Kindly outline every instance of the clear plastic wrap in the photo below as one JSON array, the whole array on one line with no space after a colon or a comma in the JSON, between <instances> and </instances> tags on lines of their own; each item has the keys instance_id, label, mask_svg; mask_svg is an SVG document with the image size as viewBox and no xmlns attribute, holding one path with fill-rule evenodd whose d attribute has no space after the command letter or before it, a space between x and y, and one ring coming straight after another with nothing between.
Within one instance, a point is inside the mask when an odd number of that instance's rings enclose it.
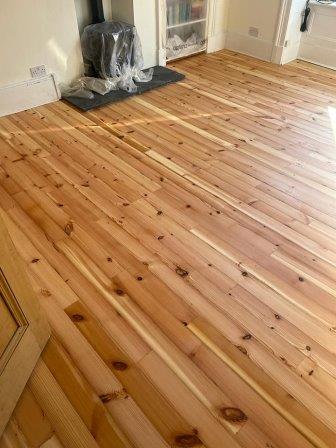
<instances>
[{"instance_id":1,"label":"clear plastic wrap","mask_svg":"<svg viewBox=\"0 0 336 448\"><path fill-rule=\"evenodd\" d=\"M76 80L69 86L60 85L62 96L65 97L73 97L93 99L94 97L93 91L94 92L104 95L112 90L118 90L117 83L111 80L91 77L81 77Z\"/></svg>"},{"instance_id":2,"label":"clear plastic wrap","mask_svg":"<svg viewBox=\"0 0 336 448\"><path fill-rule=\"evenodd\" d=\"M83 83L83 78L80 78L75 81L69 86L61 84L60 87L62 97L73 97L82 98L93 99L94 95L92 91L86 87L84 81Z\"/></svg>"},{"instance_id":3,"label":"clear plastic wrap","mask_svg":"<svg viewBox=\"0 0 336 448\"><path fill-rule=\"evenodd\" d=\"M153 71L143 72L143 61L141 44L135 26L121 22L113 21L99 23L87 26L84 30L81 40L83 53L84 58L92 64L97 76L113 83L116 87L129 92L134 92L138 89L133 81L142 82L147 82L151 80Z\"/></svg>"},{"instance_id":4,"label":"clear plastic wrap","mask_svg":"<svg viewBox=\"0 0 336 448\"><path fill-rule=\"evenodd\" d=\"M82 77L84 78L80 78L84 83L87 89L88 89L99 94L104 95L112 90L117 90L118 88L117 83L115 82L111 79L104 79L92 77Z\"/></svg>"}]
</instances>

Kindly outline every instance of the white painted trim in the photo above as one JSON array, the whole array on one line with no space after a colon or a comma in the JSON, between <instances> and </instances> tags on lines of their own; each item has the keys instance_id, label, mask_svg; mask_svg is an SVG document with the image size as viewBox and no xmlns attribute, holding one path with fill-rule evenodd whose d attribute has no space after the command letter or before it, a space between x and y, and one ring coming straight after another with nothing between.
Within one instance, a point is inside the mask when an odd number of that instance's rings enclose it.
<instances>
[{"instance_id":1,"label":"white painted trim","mask_svg":"<svg viewBox=\"0 0 336 448\"><path fill-rule=\"evenodd\" d=\"M32 79L10 85L0 87L0 117L28 109L59 100L60 98L60 93L53 73L41 78Z\"/></svg>"},{"instance_id":2,"label":"white painted trim","mask_svg":"<svg viewBox=\"0 0 336 448\"><path fill-rule=\"evenodd\" d=\"M157 30L158 53L158 63L162 66L166 66L166 13L166 0L157 0L156 4L157 12Z\"/></svg>"},{"instance_id":3,"label":"white painted trim","mask_svg":"<svg viewBox=\"0 0 336 448\"><path fill-rule=\"evenodd\" d=\"M207 53L210 53L218 51L223 49L226 48L226 43L227 33L225 32L221 32L223 33L213 35L208 37L207 49Z\"/></svg>"},{"instance_id":4,"label":"white painted trim","mask_svg":"<svg viewBox=\"0 0 336 448\"><path fill-rule=\"evenodd\" d=\"M278 64L282 63L282 56L284 51L284 47L286 39L287 28L289 20L290 13L292 5L292 0L281 0L278 16L278 22L274 37L274 43L272 51L271 61Z\"/></svg>"},{"instance_id":5,"label":"white painted trim","mask_svg":"<svg viewBox=\"0 0 336 448\"><path fill-rule=\"evenodd\" d=\"M208 38L206 53L213 53L216 51L222 50L225 46L227 30L225 28L223 22L223 29L216 33L216 15L217 11L216 7L218 6L216 0L208 0L208 21L207 40Z\"/></svg>"},{"instance_id":6,"label":"white painted trim","mask_svg":"<svg viewBox=\"0 0 336 448\"><path fill-rule=\"evenodd\" d=\"M335 70L336 68L336 28L334 25L336 22L336 5L323 5L312 3L312 11L307 32L304 35L301 40L299 55L298 57L303 60Z\"/></svg>"},{"instance_id":7,"label":"white painted trim","mask_svg":"<svg viewBox=\"0 0 336 448\"><path fill-rule=\"evenodd\" d=\"M279 9L277 30L276 31L274 42L276 46L283 46L285 45L287 30L288 23L292 6L293 0L281 0L281 4Z\"/></svg>"},{"instance_id":8,"label":"white painted trim","mask_svg":"<svg viewBox=\"0 0 336 448\"><path fill-rule=\"evenodd\" d=\"M300 40L292 44L288 47L282 47L282 54L280 62L281 66L297 59L298 57L301 42Z\"/></svg>"},{"instance_id":9,"label":"white painted trim","mask_svg":"<svg viewBox=\"0 0 336 448\"><path fill-rule=\"evenodd\" d=\"M250 56L255 57L259 59L267 61L271 61L273 50L274 45L272 41L262 39L253 37L247 35L231 32L227 32L226 39L225 48L239 53L246 54Z\"/></svg>"},{"instance_id":10,"label":"white painted trim","mask_svg":"<svg viewBox=\"0 0 336 448\"><path fill-rule=\"evenodd\" d=\"M334 66L327 65L319 62L317 62L314 60L301 57L298 57L297 59L314 64L315 65L321 66L336 71L336 67Z\"/></svg>"},{"instance_id":11,"label":"white painted trim","mask_svg":"<svg viewBox=\"0 0 336 448\"><path fill-rule=\"evenodd\" d=\"M321 45L317 40L316 44L313 40L310 41L302 41L300 46L300 50L298 58L312 63L336 70L336 49L325 45Z\"/></svg>"}]
</instances>

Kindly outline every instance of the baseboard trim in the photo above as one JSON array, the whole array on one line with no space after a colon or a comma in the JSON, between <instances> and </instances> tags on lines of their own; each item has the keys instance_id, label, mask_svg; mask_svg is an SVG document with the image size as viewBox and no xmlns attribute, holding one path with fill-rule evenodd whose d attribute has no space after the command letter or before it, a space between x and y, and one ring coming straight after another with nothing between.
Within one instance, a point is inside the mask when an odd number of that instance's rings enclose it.
<instances>
[{"instance_id":1,"label":"baseboard trim","mask_svg":"<svg viewBox=\"0 0 336 448\"><path fill-rule=\"evenodd\" d=\"M336 71L336 67L334 66L327 65L316 61L317 60L314 60L302 57L299 56L297 59L302 61L311 63L315 65L323 67Z\"/></svg>"},{"instance_id":2,"label":"baseboard trim","mask_svg":"<svg viewBox=\"0 0 336 448\"><path fill-rule=\"evenodd\" d=\"M36 107L45 104L56 101L60 99L60 93L53 74L50 74L44 77L33 79L1 87L0 88L0 117Z\"/></svg>"},{"instance_id":3,"label":"baseboard trim","mask_svg":"<svg viewBox=\"0 0 336 448\"><path fill-rule=\"evenodd\" d=\"M228 32L226 38L225 48L237 52L261 59L261 60L270 61L272 60L273 46L274 46L273 42L241 34Z\"/></svg>"},{"instance_id":4,"label":"baseboard trim","mask_svg":"<svg viewBox=\"0 0 336 448\"><path fill-rule=\"evenodd\" d=\"M305 42L301 43L300 51L298 57L299 59L334 70L336 70L336 50L328 46L315 45ZM335 64L332 65L328 64L329 61L331 61Z\"/></svg>"}]
</instances>

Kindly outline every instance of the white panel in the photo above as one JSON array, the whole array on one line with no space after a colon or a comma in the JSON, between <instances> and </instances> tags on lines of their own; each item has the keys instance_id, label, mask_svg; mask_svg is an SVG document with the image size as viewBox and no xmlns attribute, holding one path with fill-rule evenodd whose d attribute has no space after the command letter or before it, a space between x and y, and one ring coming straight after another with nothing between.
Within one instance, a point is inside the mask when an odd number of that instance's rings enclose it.
<instances>
[{"instance_id":1,"label":"white panel","mask_svg":"<svg viewBox=\"0 0 336 448\"><path fill-rule=\"evenodd\" d=\"M263 60L270 61L272 57L273 47L273 42L257 38L249 37L251 36L230 32L228 32L226 39L226 48L230 50L249 55Z\"/></svg>"},{"instance_id":2,"label":"white panel","mask_svg":"<svg viewBox=\"0 0 336 448\"><path fill-rule=\"evenodd\" d=\"M144 61L144 68L148 68L158 64L158 9L157 0L139 0L134 2L134 23L137 29L141 42Z\"/></svg>"},{"instance_id":3,"label":"white panel","mask_svg":"<svg viewBox=\"0 0 336 448\"><path fill-rule=\"evenodd\" d=\"M11 85L0 87L0 117L48 103L56 101L59 99L59 93L52 75L48 75L47 77L36 79L32 79L25 82L18 83Z\"/></svg>"},{"instance_id":4,"label":"white panel","mask_svg":"<svg viewBox=\"0 0 336 448\"><path fill-rule=\"evenodd\" d=\"M211 53L225 48L226 37L226 33L228 22L229 0L209 0L209 8L208 41L207 52Z\"/></svg>"},{"instance_id":5,"label":"white panel","mask_svg":"<svg viewBox=\"0 0 336 448\"><path fill-rule=\"evenodd\" d=\"M302 59L331 68L336 69L336 5L326 5L312 4L312 11L310 19L308 31L302 35L299 56Z\"/></svg>"},{"instance_id":6,"label":"white panel","mask_svg":"<svg viewBox=\"0 0 336 448\"><path fill-rule=\"evenodd\" d=\"M331 15L321 14L315 13L315 17L312 24L311 28L308 35L313 35L317 37L322 38L330 39L331 36L336 36L336 29L335 16Z\"/></svg>"}]
</instances>

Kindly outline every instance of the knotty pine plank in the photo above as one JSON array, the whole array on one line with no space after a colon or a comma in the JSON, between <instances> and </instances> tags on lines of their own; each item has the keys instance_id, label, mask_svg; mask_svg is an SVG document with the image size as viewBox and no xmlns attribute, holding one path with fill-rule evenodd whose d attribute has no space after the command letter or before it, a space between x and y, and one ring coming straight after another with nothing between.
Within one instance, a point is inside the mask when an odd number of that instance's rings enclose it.
<instances>
[{"instance_id":1,"label":"knotty pine plank","mask_svg":"<svg viewBox=\"0 0 336 448\"><path fill-rule=\"evenodd\" d=\"M81 443L55 413L55 407L44 387L47 383L58 394L66 412L93 443L103 447L113 443L124 447L194 446L215 447L224 446L290 448L295 447L333 447L336 415L335 308L336 216L334 135L327 109L334 106L334 73L299 61L280 67L227 51L174 62L174 66L187 75L183 82L84 115L62 101L0 119L0 205L9 215L10 231L53 328L53 339L34 383L34 407L37 420L39 407L47 411L46 430L36 434L36 446L76 446ZM28 440L25 428L18 443L14 435L19 415L24 423L26 404L12 421L3 443L5 447ZM237 421L225 420L226 408L234 408ZM112 362L119 362L125 369L117 370Z\"/></svg>"}]
</instances>

